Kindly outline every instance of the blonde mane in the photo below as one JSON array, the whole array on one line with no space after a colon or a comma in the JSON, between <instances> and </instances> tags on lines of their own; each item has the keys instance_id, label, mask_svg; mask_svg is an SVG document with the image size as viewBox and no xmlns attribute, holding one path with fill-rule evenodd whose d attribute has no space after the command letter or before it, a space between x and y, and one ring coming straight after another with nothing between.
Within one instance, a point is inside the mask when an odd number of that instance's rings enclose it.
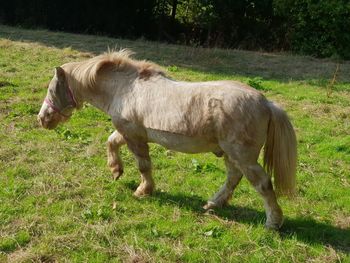
<instances>
[{"instance_id":1,"label":"blonde mane","mask_svg":"<svg viewBox=\"0 0 350 263\"><path fill-rule=\"evenodd\" d=\"M73 63L68 63L73 66L71 73L76 80L82 84L82 88L87 88L94 89L98 78L106 74L110 74L123 73L129 75L135 74L137 79L138 78L146 80L155 75L165 75L159 65L143 60L135 60L130 58L133 52L127 49L123 49L119 51L109 51L98 56L92 58L85 61Z\"/></svg>"}]
</instances>

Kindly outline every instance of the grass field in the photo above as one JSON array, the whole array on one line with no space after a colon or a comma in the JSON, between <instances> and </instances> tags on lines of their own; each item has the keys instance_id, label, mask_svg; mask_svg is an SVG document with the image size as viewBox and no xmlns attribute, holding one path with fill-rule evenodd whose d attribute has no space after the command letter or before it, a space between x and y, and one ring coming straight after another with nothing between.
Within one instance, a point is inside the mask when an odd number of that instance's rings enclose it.
<instances>
[{"instance_id":1,"label":"grass field","mask_svg":"<svg viewBox=\"0 0 350 263\"><path fill-rule=\"evenodd\" d=\"M331 83L338 64L332 61L282 54L196 48L162 44L143 40L133 41L94 36L89 36L19 29L0 25L0 262L350 262L350 62L341 62L333 84ZM55 67L66 62L82 60L107 50L107 46L129 48L136 52L135 58L151 60L160 64L172 78L189 81L231 79L243 81L262 91L267 97L283 106L290 116L298 137L298 168L297 173L298 195L292 199L281 198L280 203L286 216L284 225L280 232L264 230L265 217L262 200L245 179L239 185L228 207L216 210L214 214L204 214L201 207L226 179L223 161L212 154L188 155L169 151L156 145L150 146L157 191L152 197L137 199L132 194L139 182L139 175L132 156L125 147L121 150L126 172L119 181L112 181L106 162L106 141L113 129L109 117L87 105L73 116L71 120L51 132L39 127L36 117Z\"/></svg>"}]
</instances>

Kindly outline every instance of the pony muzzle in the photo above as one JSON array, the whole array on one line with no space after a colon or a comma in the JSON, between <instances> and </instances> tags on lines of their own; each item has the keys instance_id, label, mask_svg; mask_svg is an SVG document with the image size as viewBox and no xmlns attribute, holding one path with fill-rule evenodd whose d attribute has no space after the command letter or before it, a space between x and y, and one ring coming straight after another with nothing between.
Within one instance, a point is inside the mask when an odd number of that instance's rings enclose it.
<instances>
[{"instance_id":1,"label":"pony muzzle","mask_svg":"<svg viewBox=\"0 0 350 263\"><path fill-rule=\"evenodd\" d=\"M69 118L68 116L64 116L59 112L51 107L52 106L45 101L47 100L45 100L39 113L37 116L37 119L39 123L43 128L48 129L52 129L56 128L59 123L64 121Z\"/></svg>"}]
</instances>

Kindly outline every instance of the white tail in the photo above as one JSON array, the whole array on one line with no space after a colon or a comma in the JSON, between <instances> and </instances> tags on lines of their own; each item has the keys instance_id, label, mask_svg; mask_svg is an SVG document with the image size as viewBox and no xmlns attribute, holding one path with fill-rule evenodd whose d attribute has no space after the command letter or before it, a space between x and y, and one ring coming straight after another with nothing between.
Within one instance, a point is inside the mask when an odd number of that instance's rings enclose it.
<instances>
[{"instance_id":1,"label":"white tail","mask_svg":"<svg viewBox=\"0 0 350 263\"><path fill-rule=\"evenodd\" d=\"M287 115L282 109L270 101L269 106L272 114L269 123L267 137L264 149L264 166L269 174L273 174L274 178L274 183L277 194L287 195L291 195L295 194L296 169L297 151L297 145L295 133Z\"/></svg>"}]
</instances>

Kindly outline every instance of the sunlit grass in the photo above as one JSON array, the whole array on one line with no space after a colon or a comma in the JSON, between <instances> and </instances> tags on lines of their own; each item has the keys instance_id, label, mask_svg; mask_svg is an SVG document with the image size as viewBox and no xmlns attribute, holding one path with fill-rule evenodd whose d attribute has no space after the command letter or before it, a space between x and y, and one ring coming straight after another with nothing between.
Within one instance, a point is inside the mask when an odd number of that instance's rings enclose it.
<instances>
[{"instance_id":1,"label":"sunlit grass","mask_svg":"<svg viewBox=\"0 0 350 263\"><path fill-rule=\"evenodd\" d=\"M133 41L41 31L32 31L0 26L0 261L117 262L121 261L182 262L303 262L308 261L321 262L350 261L350 63L341 63L338 81L329 97L327 86L334 73L336 62L277 54L263 54L255 52L198 49L143 41ZM88 105L74 115L71 120L52 132L39 128L35 118L46 92L46 85L52 76L54 67L73 60L81 60L106 50L107 46L129 47L137 53L136 57L156 61L175 79L194 81L225 79L240 80L258 88L270 99L282 105L289 114L297 132L299 157L298 166L298 196L292 200L280 199L286 218L282 233L268 232L263 226L265 218L262 200L245 179L239 184L229 207L215 210L215 214L204 214L201 207L226 179L223 161L210 154L189 155L172 152L155 145L150 146L157 191L152 197L140 199L131 196L139 181L139 175L132 156L126 148L121 149L126 172L119 181L113 182L106 164L105 143L113 128L109 117Z\"/></svg>"}]
</instances>

